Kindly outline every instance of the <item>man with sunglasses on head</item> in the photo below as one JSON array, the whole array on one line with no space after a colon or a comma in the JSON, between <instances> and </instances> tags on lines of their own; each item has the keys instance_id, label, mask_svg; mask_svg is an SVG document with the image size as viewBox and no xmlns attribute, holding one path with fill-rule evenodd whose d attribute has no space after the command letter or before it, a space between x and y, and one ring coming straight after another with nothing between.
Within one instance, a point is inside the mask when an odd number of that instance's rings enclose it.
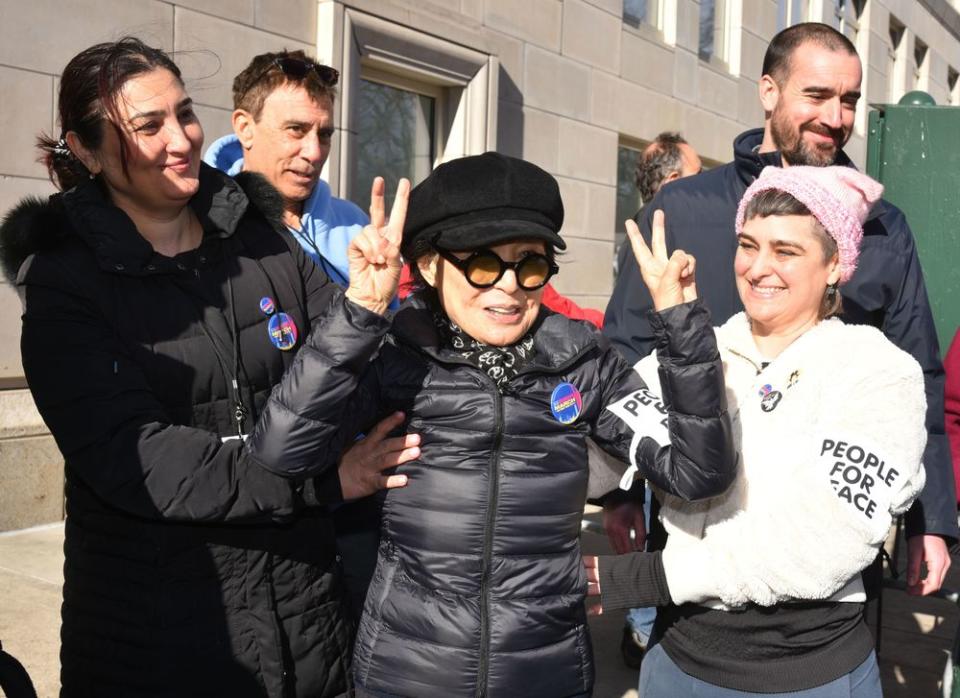
<instances>
[{"instance_id":1,"label":"man with sunglasses on head","mask_svg":"<svg viewBox=\"0 0 960 698\"><path fill-rule=\"evenodd\" d=\"M350 241L369 221L359 206L331 195L330 186L319 177L329 153L334 129L334 102L339 75L335 69L315 62L299 50L260 54L233 81L234 111L232 117L234 133L218 139L209 147L204 158L206 162L232 175L244 171L260 173L276 188L283 200L283 221L297 241L330 278L345 287L348 281L346 250Z\"/></svg>"},{"instance_id":2,"label":"man with sunglasses on head","mask_svg":"<svg viewBox=\"0 0 960 698\"><path fill-rule=\"evenodd\" d=\"M347 251L350 242L369 221L361 209L351 202L332 196L329 185L319 176L329 154L334 130L334 102L339 74L335 69L316 62L301 50L266 53L255 56L233 81L234 110L232 116L233 133L216 140L208 149L203 160L229 174L252 172L262 175L278 192L283 202L283 221L290 234L332 281L346 288L349 281ZM342 562L347 591L355 619L359 616L376 561L380 512L373 497L340 506L335 515L338 548ZM342 459L377 459L397 465L410 459L404 456L411 437L386 438L403 420L394 414L383 421L342 455Z\"/></svg>"}]
</instances>

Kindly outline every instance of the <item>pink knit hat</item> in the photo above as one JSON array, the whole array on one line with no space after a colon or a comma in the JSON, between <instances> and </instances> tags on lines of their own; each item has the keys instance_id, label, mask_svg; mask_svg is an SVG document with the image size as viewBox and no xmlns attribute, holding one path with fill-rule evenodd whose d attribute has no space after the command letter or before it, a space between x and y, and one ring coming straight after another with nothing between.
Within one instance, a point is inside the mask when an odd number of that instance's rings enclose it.
<instances>
[{"instance_id":1,"label":"pink knit hat","mask_svg":"<svg viewBox=\"0 0 960 698\"><path fill-rule=\"evenodd\" d=\"M790 194L807 207L837 244L841 273L839 283L844 284L850 279L856 268L863 231L862 226L875 202L881 198L883 186L868 176L850 167L838 166L821 167L795 166L783 168L768 166L763 169L760 175L747 190L740 202L736 220L736 231L738 235L742 232L747 205L758 193L769 190L779 190Z\"/></svg>"}]
</instances>

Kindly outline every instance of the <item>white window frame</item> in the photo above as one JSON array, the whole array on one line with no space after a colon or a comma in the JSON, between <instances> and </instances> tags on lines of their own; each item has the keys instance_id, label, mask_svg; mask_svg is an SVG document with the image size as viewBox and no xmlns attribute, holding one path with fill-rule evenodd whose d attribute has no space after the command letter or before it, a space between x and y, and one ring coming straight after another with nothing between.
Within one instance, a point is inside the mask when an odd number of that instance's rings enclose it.
<instances>
[{"instance_id":1,"label":"white window frame","mask_svg":"<svg viewBox=\"0 0 960 698\"><path fill-rule=\"evenodd\" d=\"M324 170L324 177L339 196L350 198L355 158L356 134L352 129L355 100L361 78L440 97L436 104L436 151L434 165L467 155L473 155L496 149L499 63L495 56L335 3L325 3L318 8L318 27L327 27L326 33L318 33L318 58L330 57L331 64L341 70L341 83L336 116L340 138L332 149Z\"/></svg>"},{"instance_id":2,"label":"white window frame","mask_svg":"<svg viewBox=\"0 0 960 698\"><path fill-rule=\"evenodd\" d=\"M804 22L810 20L810 8L808 0L778 0L777 4L778 8L777 27L778 32L786 28L795 24Z\"/></svg>"},{"instance_id":3,"label":"white window frame","mask_svg":"<svg viewBox=\"0 0 960 698\"><path fill-rule=\"evenodd\" d=\"M858 0L833 0L833 16L836 28L855 44L860 51L860 31L866 17L867 6L870 0L863 0L858 12L857 4ZM847 32L848 28L852 30L852 37Z\"/></svg>"},{"instance_id":4,"label":"white window frame","mask_svg":"<svg viewBox=\"0 0 960 698\"><path fill-rule=\"evenodd\" d=\"M621 4L621 12L622 24L627 31L637 32L642 36L662 42L667 45L675 46L677 41L677 0L651 0L656 6L656 21L652 23L645 21L635 24L631 21L626 21L622 16L622 1Z\"/></svg>"},{"instance_id":5,"label":"white window frame","mask_svg":"<svg viewBox=\"0 0 960 698\"><path fill-rule=\"evenodd\" d=\"M719 28L717 24L718 18L714 15L714 52L708 61L700 58L700 61L718 68L722 67L731 74L737 77L740 73L741 53L742 16L743 11L742 0L716 0L723 3L723 10L722 15L719 19ZM718 36L722 45L718 52L716 43ZM699 43L699 25L698 27L698 45Z\"/></svg>"},{"instance_id":6,"label":"white window frame","mask_svg":"<svg viewBox=\"0 0 960 698\"><path fill-rule=\"evenodd\" d=\"M888 58L887 65L888 69L887 80L887 103L895 104L907 91L906 82L907 75L906 58L908 39L906 26L898 18L891 14L889 19L886 37L890 42L887 46L887 54ZM899 42L894 46L890 30L895 22L900 32Z\"/></svg>"},{"instance_id":7,"label":"white window frame","mask_svg":"<svg viewBox=\"0 0 960 698\"><path fill-rule=\"evenodd\" d=\"M911 53L911 63L912 69L911 73L913 88L911 89L930 91L929 72L930 74L931 53L929 45L921 39L914 35L913 50ZM919 61L917 61L917 51L922 45L923 53Z\"/></svg>"}]
</instances>

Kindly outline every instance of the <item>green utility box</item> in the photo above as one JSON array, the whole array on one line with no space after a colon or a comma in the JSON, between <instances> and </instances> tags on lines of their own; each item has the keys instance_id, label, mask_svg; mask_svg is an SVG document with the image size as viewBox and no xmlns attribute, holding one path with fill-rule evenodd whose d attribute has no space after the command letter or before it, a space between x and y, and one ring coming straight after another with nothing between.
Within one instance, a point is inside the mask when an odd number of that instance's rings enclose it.
<instances>
[{"instance_id":1,"label":"green utility box","mask_svg":"<svg viewBox=\"0 0 960 698\"><path fill-rule=\"evenodd\" d=\"M915 236L940 343L941 355L945 353L960 323L960 107L937 107L932 97L922 92L909 92L895 105L878 105L870 112L867 157L867 173L885 185L884 197L903 211Z\"/></svg>"}]
</instances>

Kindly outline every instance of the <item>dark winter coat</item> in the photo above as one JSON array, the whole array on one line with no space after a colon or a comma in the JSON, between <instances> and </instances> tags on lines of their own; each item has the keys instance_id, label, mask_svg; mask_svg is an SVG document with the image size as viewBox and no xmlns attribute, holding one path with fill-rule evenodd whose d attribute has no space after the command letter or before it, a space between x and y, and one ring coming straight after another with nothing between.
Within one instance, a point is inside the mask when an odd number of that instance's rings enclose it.
<instances>
[{"instance_id":1,"label":"dark winter coat","mask_svg":"<svg viewBox=\"0 0 960 698\"><path fill-rule=\"evenodd\" d=\"M643 474L660 487L692 500L724 491L734 475L735 460L722 395L722 374L707 312L698 304L679 306L654 317L667 328L660 332L671 448L644 437L631 445L633 432L606 406L645 387L641 379L591 326L545 311L534 332L535 356L500 392L491 378L442 345L431 311L416 296L399 310L389 339L369 368L367 362L389 326L387 321L345 301L339 314L326 317L272 396L247 447L266 467L289 474L310 474L327 452L386 413L402 409L409 417L408 430L421 435L421 456L399 469L409 477L409 484L386 495L378 566L368 594L354 657L356 683L374 695L422 698L429 696L580 696L592 691L594 672L583 601L586 588L579 543L580 522L587 493L587 436L626 462L634 449ZM565 382L578 388L582 410L574 422L563 424L551 412L552 391Z\"/></svg>"},{"instance_id":2,"label":"dark winter coat","mask_svg":"<svg viewBox=\"0 0 960 698\"><path fill-rule=\"evenodd\" d=\"M329 516L316 498L340 499L335 467L305 490L261 468L244 452L238 433L231 380L236 376L245 411L240 428L249 432L270 390L293 360L295 351L279 351L269 340L261 299L267 297L293 318L303 338L338 292L293 243L289 244L231 178L203 165L200 190L190 202L205 230L200 248L171 258L156 254L122 211L112 205L94 180L44 201L27 199L8 215L1 232L5 270L14 273L23 302L22 359L30 390L65 459L67 507L61 661L63 696L332 696L347 690L351 628L344 615ZM247 188L275 215L275 192L254 177Z\"/></svg>"},{"instance_id":3,"label":"dark winter coat","mask_svg":"<svg viewBox=\"0 0 960 698\"><path fill-rule=\"evenodd\" d=\"M957 537L957 521L950 451L944 431L944 374L924 280L912 234L902 211L882 199L874 208L864 226L864 235L857 270L850 281L839 289L843 297L843 320L849 324L866 324L879 328L894 344L911 354L923 368L926 386L928 439L923 461L927 472L927 485L906 517L908 535L931 533ZM653 211L661 208L665 214L667 248L682 248L697 257L697 292L710 309L714 321L718 326L742 309L733 272L737 244L734 229L737 206L745 191L766 165L781 166L779 152L758 153L764 130L756 129L741 134L734 142L734 161L703 173L667 184L636 217L641 230L649 241ZM620 274L606 312L604 333L632 364L653 349L653 335L645 315L652 304L628 244L623 246L619 261ZM837 160L840 165L853 166L842 150Z\"/></svg>"}]
</instances>

